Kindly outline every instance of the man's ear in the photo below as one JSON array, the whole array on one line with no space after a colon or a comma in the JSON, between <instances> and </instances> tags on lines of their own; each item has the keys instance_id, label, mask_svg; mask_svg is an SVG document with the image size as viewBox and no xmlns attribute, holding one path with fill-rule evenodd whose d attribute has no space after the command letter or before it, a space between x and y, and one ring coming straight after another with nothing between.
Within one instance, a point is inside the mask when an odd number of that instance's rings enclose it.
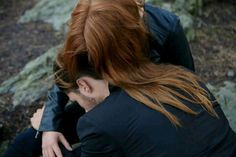
<instances>
[{"instance_id":1,"label":"man's ear","mask_svg":"<svg viewBox=\"0 0 236 157\"><path fill-rule=\"evenodd\" d=\"M77 79L76 82L78 86L80 93L86 96L90 95L92 92L92 88L89 83L89 81L85 78L79 78L81 79Z\"/></svg>"}]
</instances>

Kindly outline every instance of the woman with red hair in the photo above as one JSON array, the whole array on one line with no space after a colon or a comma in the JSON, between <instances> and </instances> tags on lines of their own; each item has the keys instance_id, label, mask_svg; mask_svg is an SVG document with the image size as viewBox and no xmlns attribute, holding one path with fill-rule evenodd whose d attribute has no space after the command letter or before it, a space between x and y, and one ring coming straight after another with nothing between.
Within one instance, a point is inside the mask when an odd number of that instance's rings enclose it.
<instances>
[{"instance_id":1,"label":"woman with red hair","mask_svg":"<svg viewBox=\"0 0 236 157\"><path fill-rule=\"evenodd\" d=\"M156 157L160 156L167 157L179 156L183 157L206 156L216 157L219 156L231 157L236 156L236 134L232 131L226 118L216 100L201 80L191 72L183 67L166 64L156 64L151 61L149 54L149 39L150 35L145 26L139 13L139 9L134 1L106 0L81 0L73 12L70 27L66 41L62 50L58 55L55 73L55 79L56 83L68 96L72 101L76 101L87 112L78 120L77 131L81 144L80 148L78 148L81 152L79 156L84 157L97 156L126 157ZM44 156L51 154L50 149L44 151Z\"/></svg>"},{"instance_id":2,"label":"woman with red hair","mask_svg":"<svg viewBox=\"0 0 236 157\"><path fill-rule=\"evenodd\" d=\"M151 78L141 77L137 77L140 73L135 74L136 69L147 71L143 69L155 69L155 64L147 65L145 64L150 61L157 63L168 63L183 66L190 70L194 70L194 66L190 50L181 25L177 16L165 10L153 6L149 4L144 4L143 1L131 0L81 0L75 8L72 14L70 28L66 42L62 51L69 55L64 56L65 69L69 69L69 75L72 80L75 78L76 66L75 56L81 53L88 53L90 61L93 65L100 77L107 80L112 84L125 89L135 90L127 86L137 87L144 79L148 82L157 71L153 70L142 74ZM38 117L42 117L35 128L43 134L38 134L38 138L33 140L30 138L34 136L36 131L31 128L19 135L13 143L11 148L18 148L16 149L9 149L6 154L15 154L5 156L38 156L41 152L41 144L51 152L55 152L56 156L60 156L60 151L57 143L62 143L68 149L70 149L67 141L74 143L78 141L75 128L77 119L85 112L76 105L65 107L68 97L57 85L48 94L49 99L45 106L44 113L40 113ZM173 116L165 111L162 111L153 104L149 102L149 106L166 114L168 118L172 119L173 124L178 125L178 120ZM19 146L22 143L26 143L33 148L28 148L27 151ZM132 97L138 97L138 99L143 99L142 97L135 95ZM165 71L168 66L163 66L163 71ZM33 124L37 118L32 118ZM68 120L72 123L67 123ZM120 52L126 52L121 54Z\"/></svg>"}]
</instances>

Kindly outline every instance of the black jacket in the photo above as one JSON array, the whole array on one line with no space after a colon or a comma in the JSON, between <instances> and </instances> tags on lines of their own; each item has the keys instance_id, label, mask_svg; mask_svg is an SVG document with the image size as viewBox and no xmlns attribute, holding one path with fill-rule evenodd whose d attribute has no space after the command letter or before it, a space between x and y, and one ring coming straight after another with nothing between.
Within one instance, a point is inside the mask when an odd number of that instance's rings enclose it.
<instances>
[{"instance_id":1,"label":"black jacket","mask_svg":"<svg viewBox=\"0 0 236 157\"><path fill-rule=\"evenodd\" d=\"M130 97L127 93L120 89L111 92L110 96L106 98L103 102L82 116L79 120L77 127L77 131L81 144L81 153L80 157L236 157L236 135L229 126L228 122L218 103L214 102L214 108L220 119L213 117L199 105L193 104L188 101L182 101L185 105L198 112L199 114L195 116L186 113L170 105L164 104L164 108L179 118L182 126L177 128L162 114L152 109ZM212 102L216 99L212 96Z\"/></svg>"},{"instance_id":2,"label":"black jacket","mask_svg":"<svg viewBox=\"0 0 236 157\"><path fill-rule=\"evenodd\" d=\"M176 15L160 8L155 7L149 4L145 4L145 15L144 17L145 23L152 35L152 37L150 40L150 49L149 54L152 61L156 63L169 63L183 66L189 69L194 71L194 65L190 49L187 41L182 27L179 19ZM62 117L65 105L68 101L68 97L62 92L60 90L56 85L48 92L48 99L42 119L40 126L39 131L55 131L59 129L59 125Z\"/></svg>"}]
</instances>

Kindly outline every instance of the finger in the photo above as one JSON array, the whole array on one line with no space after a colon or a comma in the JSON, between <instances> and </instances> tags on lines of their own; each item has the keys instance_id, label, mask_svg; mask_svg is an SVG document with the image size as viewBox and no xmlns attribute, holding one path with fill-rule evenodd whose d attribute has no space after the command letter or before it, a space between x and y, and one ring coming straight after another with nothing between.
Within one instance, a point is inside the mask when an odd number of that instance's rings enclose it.
<instances>
[{"instance_id":1,"label":"finger","mask_svg":"<svg viewBox=\"0 0 236 157\"><path fill-rule=\"evenodd\" d=\"M45 151L43 148L43 157L47 157L46 149Z\"/></svg>"},{"instance_id":2,"label":"finger","mask_svg":"<svg viewBox=\"0 0 236 157\"><path fill-rule=\"evenodd\" d=\"M56 154L56 157L63 157L62 153L58 145L53 145L53 149L55 154Z\"/></svg>"},{"instance_id":3,"label":"finger","mask_svg":"<svg viewBox=\"0 0 236 157\"><path fill-rule=\"evenodd\" d=\"M37 129L35 125L35 123L38 123L32 118L30 119L31 123L31 125L34 129L38 130Z\"/></svg>"},{"instance_id":4,"label":"finger","mask_svg":"<svg viewBox=\"0 0 236 157\"><path fill-rule=\"evenodd\" d=\"M47 149L46 153L46 157L51 157L49 155L49 151Z\"/></svg>"},{"instance_id":5,"label":"finger","mask_svg":"<svg viewBox=\"0 0 236 157\"><path fill-rule=\"evenodd\" d=\"M55 157L55 156L54 152L52 148L51 147L48 151L48 153L49 157Z\"/></svg>"},{"instance_id":6,"label":"finger","mask_svg":"<svg viewBox=\"0 0 236 157\"><path fill-rule=\"evenodd\" d=\"M38 111L34 114L34 117L38 117L42 116L43 112L41 109L40 110L36 110Z\"/></svg>"},{"instance_id":7,"label":"finger","mask_svg":"<svg viewBox=\"0 0 236 157\"><path fill-rule=\"evenodd\" d=\"M45 157L45 154L43 149L42 152L42 156Z\"/></svg>"},{"instance_id":8,"label":"finger","mask_svg":"<svg viewBox=\"0 0 236 157\"><path fill-rule=\"evenodd\" d=\"M34 118L36 117L32 117L30 120L31 122L35 122L37 119Z\"/></svg>"},{"instance_id":9,"label":"finger","mask_svg":"<svg viewBox=\"0 0 236 157\"><path fill-rule=\"evenodd\" d=\"M72 151L72 149L70 145L62 134L61 136L60 134L59 138L60 142L64 145L67 150Z\"/></svg>"}]
</instances>

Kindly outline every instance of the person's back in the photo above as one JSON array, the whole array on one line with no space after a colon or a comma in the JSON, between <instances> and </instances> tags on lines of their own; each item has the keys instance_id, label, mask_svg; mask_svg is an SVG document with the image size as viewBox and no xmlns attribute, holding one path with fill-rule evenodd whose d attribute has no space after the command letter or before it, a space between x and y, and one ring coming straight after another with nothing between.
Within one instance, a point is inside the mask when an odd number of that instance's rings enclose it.
<instances>
[{"instance_id":1,"label":"person's back","mask_svg":"<svg viewBox=\"0 0 236 157\"><path fill-rule=\"evenodd\" d=\"M112 156L143 157L159 157L163 156L168 157L178 156L185 157L200 156L223 157L231 157L236 156L236 135L229 126L228 122L221 109L219 104L216 103L214 108L220 119L212 116L199 105L193 105L186 101L183 103L200 113L196 116L191 115L165 104L166 109L175 115L180 119L182 126L180 127L176 127L162 114L140 103L129 96L123 90L119 89L112 93L104 102L87 113L79 120L78 127L78 134L81 140L83 153L91 155L90 153L103 156ZM100 150L98 154L96 154L96 150Z\"/></svg>"},{"instance_id":2,"label":"person's back","mask_svg":"<svg viewBox=\"0 0 236 157\"><path fill-rule=\"evenodd\" d=\"M144 9L147 14L145 18L146 25L149 29L155 39L153 43L151 43L149 54L150 59L156 63L161 62L166 62L170 63L184 66L194 71L194 67L190 49L187 41L178 18L173 14L159 8L155 8L149 4L145 4ZM77 105L74 105L68 109L67 106L64 112L64 108L69 98L55 85L50 91L48 95L48 99L43 113L42 120L40 123L39 130L43 135L43 132L47 132L51 131L62 132L63 129L63 134L67 133L66 137L70 144L74 143L74 141L78 142L75 131L74 126L79 116L84 113L83 109L78 107ZM29 130L26 130L12 142L7 152L8 155L16 157L17 156L38 156L35 154L41 154L41 134L37 131L30 127ZM20 143L26 143L27 140L31 147L27 147L27 150L22 148L25 145ZM36 135L39 135L37 140L33 137ZM68 120L71 123L63 123ZM125 1L121 1L122 5ZM78 111L77 113L74 111Z\"/></svg>"}]
</instances>

